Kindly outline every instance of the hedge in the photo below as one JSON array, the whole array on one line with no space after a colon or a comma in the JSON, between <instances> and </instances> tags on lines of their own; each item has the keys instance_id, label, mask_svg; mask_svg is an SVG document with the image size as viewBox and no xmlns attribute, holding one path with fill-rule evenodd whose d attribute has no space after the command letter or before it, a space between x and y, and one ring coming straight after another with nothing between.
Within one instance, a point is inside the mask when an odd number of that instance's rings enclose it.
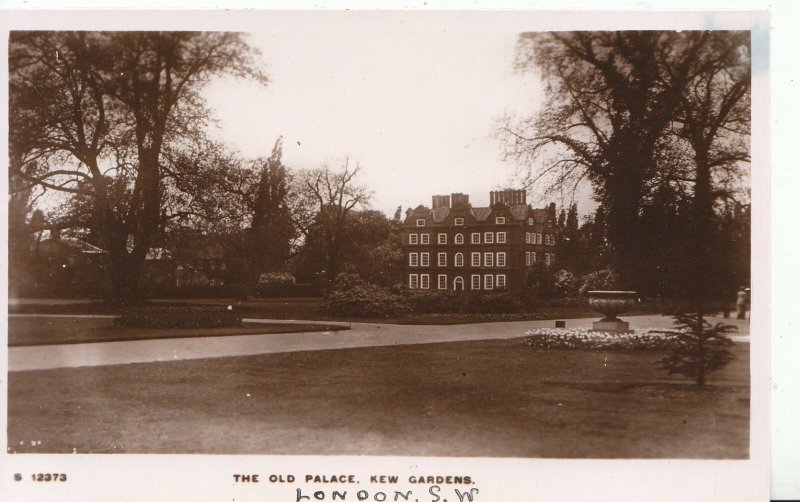
<instances>
[{"instance_id":1,"label":"hedge","mask_svg":"<svg viewBox=\"0 0 800 502\"><path fill-rule=\"evenodd\" d=\"M242 316L237 309L230 307L222 307L210 306L206 307L188 306L169 307L164 306L156 307L138 307L126 309L116 321L116 326L128 328L159 328L164 329L187 328L211 328L240 326L242 321Z\"/></svg>"}]
</instances>

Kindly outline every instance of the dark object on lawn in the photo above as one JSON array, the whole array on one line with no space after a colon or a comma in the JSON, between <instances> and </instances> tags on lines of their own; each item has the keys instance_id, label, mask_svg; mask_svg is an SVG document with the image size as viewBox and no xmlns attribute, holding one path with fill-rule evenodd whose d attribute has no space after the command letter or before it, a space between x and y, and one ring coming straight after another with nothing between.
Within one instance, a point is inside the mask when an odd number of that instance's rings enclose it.
<instances>
[{"instance_id":1,"label":"dark object on lawn","mask_svg":"<svg viewBox=\"0 0 800 502\"><path fill-rule=\"evenodd\" d=\"M555 327L558 328L566 328L566 321L562 320L558 320L556 321L555 322Z\"/></svg>"},{"instance_id":2,"label":"dark object on lawn","mask_svg":"<svg viewBox=\"0 0 800 502\"><path fill-rule=\"evenodd\" d=\"M241 325L242 317L238 310L231 307L203 306L181 306L173 307L159 306L157 307L139 307L127 309L116 321L116 326L131 328L160 328L164 329L189 328L230 327Z\"/></svg>"}]
</instances>

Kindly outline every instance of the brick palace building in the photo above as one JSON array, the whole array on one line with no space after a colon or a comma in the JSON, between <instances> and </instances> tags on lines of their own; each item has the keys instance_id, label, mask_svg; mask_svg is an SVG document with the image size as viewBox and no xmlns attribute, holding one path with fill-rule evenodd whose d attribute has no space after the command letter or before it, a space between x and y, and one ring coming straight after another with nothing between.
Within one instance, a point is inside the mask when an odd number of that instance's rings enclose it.
<instances>
[{"instance_id":1,"label":"brick palace building","mask_svg":"<svg viewBox=\"0 0 800 502\"><path fill-rule=\"evenodd\" d=\"M556 258L554 250L556 240L555 203L544 209L533 209L526 201L526 192L522 190L490 191L490 207L471 207L468 195L458 193L432 196L432 208L421 206L407 210L401 231L402 246L405 260L405 282L410 289L452 290L493 290L502 289L514 291L524 288L528 270L537 263L552 265Z\"/></svg>"}]
</instances>

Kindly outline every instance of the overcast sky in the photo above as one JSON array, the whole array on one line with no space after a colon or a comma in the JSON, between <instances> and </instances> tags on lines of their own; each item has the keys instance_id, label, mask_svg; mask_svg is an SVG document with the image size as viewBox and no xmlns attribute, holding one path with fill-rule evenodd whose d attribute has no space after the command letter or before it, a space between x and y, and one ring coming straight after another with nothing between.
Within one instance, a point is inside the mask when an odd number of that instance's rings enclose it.
<instances>
[{"instance_id":1,"label":"overcast sky","mask_svg":"<svg viewBox=\"0 0 800 502\"><path fill-rule=\"evenodd\" d=\"M374 192L373 207L391 215L398 206L430 205L431 194L461 192L470 194L473 205L488 205L488 190L511 185L515 164L503 162L499 140L494 135L498 118L507 113L533 114L541 104L542 87L535 73L518 74L513 68L518 33L476 28L469 31L389 26L383 31L370 24L348 25L346 29L304 30L249 34L249 42L260 50L272 83L265 87L252 82L228 79L213 82L207 89L207 97L221 124L220 134L226 143L247 157L268 156L276 137L284 136L284 163L291 168L312 168L349 156L359 161L363 169L360 181ZM535 196L531 202L544 204Z\"/></svg>"}]
</instances>

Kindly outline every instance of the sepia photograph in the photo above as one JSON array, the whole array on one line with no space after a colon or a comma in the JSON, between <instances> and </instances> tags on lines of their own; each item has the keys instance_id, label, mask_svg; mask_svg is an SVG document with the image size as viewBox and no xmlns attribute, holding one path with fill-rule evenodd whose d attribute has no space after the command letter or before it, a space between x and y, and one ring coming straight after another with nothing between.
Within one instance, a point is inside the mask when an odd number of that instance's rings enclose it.
<instances>
[{"instance_id":1,"label":"sepia photograph","mask_svg":"<svg viewBox=\"0 0 800 502\"><path fill-rule=\"evenodd\" d=\"M753 81L766 74L762 27L689 29L584 29L505 23L508 13L445 14L260 12L280 29L220 23L215 29L49 29L21 27L7 31L8 144L7 457L65 454L85 456L179 455L540 459L751 460L753 445L751 300L760 294L751 255L753 180L769 169L753 158ZM474 471L404 477L406 483L456 487L457 500L478 500ZM328 477L321 470L298 483L360 483L352 476ZM322 497L297 487L296 500L331 499L330 486Z\"/></svg>"}]
</instances>

